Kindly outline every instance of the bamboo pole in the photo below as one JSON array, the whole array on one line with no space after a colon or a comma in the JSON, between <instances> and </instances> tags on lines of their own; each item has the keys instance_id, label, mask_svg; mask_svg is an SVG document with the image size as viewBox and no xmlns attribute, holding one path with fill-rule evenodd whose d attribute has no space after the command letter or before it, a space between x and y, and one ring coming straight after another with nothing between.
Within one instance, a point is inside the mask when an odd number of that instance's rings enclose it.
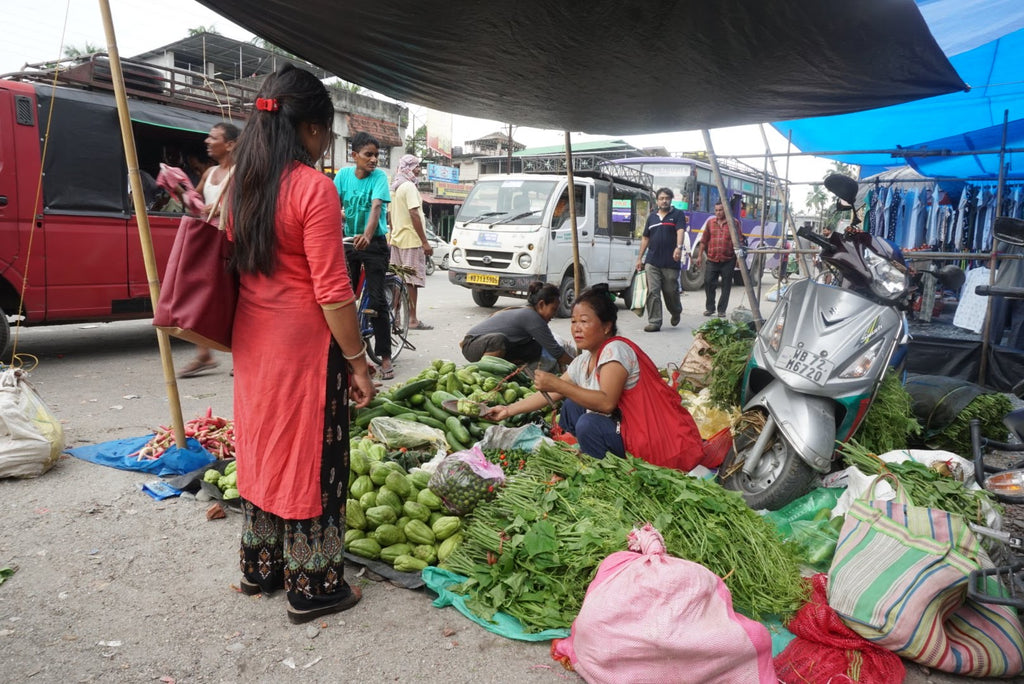
<instances>
[{"instance_id":1,"label":"bamboo pole","mask_svg":"<svg viewBox=\"0 0 1024 684\"><path fill-rule=\"evenodd\" d=\"M740 249L742 242L737 223L733 216L720 168L711 140L709 130L705 128L702 131L708 156L719 192L721 202L725 211L731 238L735 248ZM763 322L760 312L758 302L753 289L749 272L745 259L737 255L737 263L751 310L756 331L761 329ZM707 268L707 257L705 253L705 268ZM723 275L732 278L732 274Z\"/></svg>"},{"instance_id":2,"label":"bamboo pole","mask_svg":"<svg viewBox=\"0 0 1024 684\"><path fill-rule=\"evenodd\" d=\"M107 50L116 100L122 138L144 261L153 309L156 309L160 291L159 277L141 179L120 59L108 0L99 1L108 46ZM157 336L176 445L180 448L186 448L184 424L171 353L169 334L157 328Z\"/></svg>"},{"instance_id":3,"label":"bamboo pole","mask_svg":"<svg viewBox=\"0 0 1024 684\"><path fill-rule=\"evenodd\" d=\"M570 132L565 130L565 147L569 208L569 216L571 229L574 276L574 300L580 296L580 279L579 248L577 230L577 219L575 203L574 176Z\"/></svg>"},{"instance_id":4,"label":"bamboo pole","mask_svg":"<svg viewBox=\"0 0 1024 684\"><path fill-rule=\"evenodd\" d=\"M986 303L985 315L982 332L982 353L979 365L978 378L978 384L984 386L987 372L987 362L991 345L992 296L985 297ZM1005 158L1008 129L1008 108L1004 113L1001 148L999 159L999 172L996 203L996 218L1001 214L1003 185L1005 178ZM999 240L993 235L991 251L989 258L989 287L994 286L995 280Z\"/></svg>"}]
</instances>

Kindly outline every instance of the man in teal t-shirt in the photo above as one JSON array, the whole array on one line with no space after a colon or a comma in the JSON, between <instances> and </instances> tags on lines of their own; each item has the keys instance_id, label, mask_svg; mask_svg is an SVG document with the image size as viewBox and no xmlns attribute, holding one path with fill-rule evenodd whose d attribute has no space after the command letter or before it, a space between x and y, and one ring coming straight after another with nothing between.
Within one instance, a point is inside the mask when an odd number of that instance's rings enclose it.
<instances>
[{"instance_id":1,"label":"man in teal t-shirt","mask_svg":"<svg viewBox=\"0 0 1024 684\"><path fill-rule=\"evenodd\" d=\"M354 237L352 243L345 246L347 265L354 289L358 286L360 267L365 273L365 286L369 294L369 306L378 314L372 318L374 333L374 352L381 361L382 379L391 379L395 375L391 360L391 341L388 308L384 292L384 281L388 266L390 250L385 238L387 231L385 204L391 202L387 175L377 167L380 144L374 137L360 131L351 140L352 153L356 166L340 169L334 180L341 200L345 237Z\"/></svg>"}]
</instances>

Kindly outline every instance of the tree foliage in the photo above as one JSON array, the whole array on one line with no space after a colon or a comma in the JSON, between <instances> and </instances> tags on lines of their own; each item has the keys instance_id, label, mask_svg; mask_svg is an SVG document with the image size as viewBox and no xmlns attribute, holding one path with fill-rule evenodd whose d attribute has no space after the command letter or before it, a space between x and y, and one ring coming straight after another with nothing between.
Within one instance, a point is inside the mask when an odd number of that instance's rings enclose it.
<instances>
[{"instance_id":1,"label":"tree foliage","mask_svg":"<svg viewBox=\"0 0 1024 684\"><path fill-rule=\"evenodd\" d=\"M86 56L96 52L102 51L102 48L98 47L87 41L82 46L72 45L68 45L64 47L63 54L64 58L73 59Z\"/></svg>"}]
</instances>

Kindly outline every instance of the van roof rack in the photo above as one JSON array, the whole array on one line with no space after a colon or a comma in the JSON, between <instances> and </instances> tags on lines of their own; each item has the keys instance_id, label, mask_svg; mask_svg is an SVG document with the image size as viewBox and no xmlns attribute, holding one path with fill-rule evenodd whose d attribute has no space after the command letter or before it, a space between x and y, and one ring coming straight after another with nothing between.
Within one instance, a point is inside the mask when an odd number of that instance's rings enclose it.
<instances>
[{"instance_id":1,"label":"van roof rack","mask_svg":"<svg viewBox=\"0 0 1024 684\"><path fill-rule=\"evenodd\" d=\"M228 111L246 116L251 110L258 87L257 78L228 81L206 77L201 73L169 66L158 65L121 58L121 62L126 91L128 95L222 116ZM51 84L94 90L114 91L109 56L103 51L79 57L26 65L21 71L3 74L3 78L28 82Z\"/></svg>"},{"instance_id":2,"label":"van roof rack","mask_svg":"<svg viewBox=\"0 0 1024 684\"><path fill-rule=\"evenodd\" d=\"M574 175L606 179L616 182L626 183L647 189L652 189L654 180L652 175L631 167L612 163L604 156L590 154L572 155ZM564 175L566 171L566 165L565 156L553 156L526 157L522 158L523 173L552 174Z\"/></svg>"}]
</instances>

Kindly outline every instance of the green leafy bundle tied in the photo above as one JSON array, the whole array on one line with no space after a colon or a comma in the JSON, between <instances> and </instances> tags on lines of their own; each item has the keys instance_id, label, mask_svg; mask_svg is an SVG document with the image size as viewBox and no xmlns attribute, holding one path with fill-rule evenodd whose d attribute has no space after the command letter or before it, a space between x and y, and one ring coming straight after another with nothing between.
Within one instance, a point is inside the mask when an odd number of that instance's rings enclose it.
<instances>
[{"instance_id":1,"label":"green leafy bundle tied","mask_svg":"<svg viewBox=\"0 0 1024 684\"><path fill-rule=\"evenodd\" d=\"M928 440L928 444L933 448L954 452L966 458L972 458L970 443L970 420L977 418L981 423L981 432L984 437L994 440L1006 442L1007 430L1002 421L1004 416L1012 409L1012 403L1005 394L995 393L978 395L962 410L946 428Z\"/></svg>"},{"instance_id":2,"label":"green leafy bundle tied","mask_svg":"<svg viewBox=\"0 0 1024 684\"><path fill-rule=\"evenodd\" d=\"M921 434L922 427L913 414L913 399L902 384L898 373L888 372L884 377L861 425L856 434L857 442L870 452L879 453L908 448L908 438Z\"/></svg>"},{"instance_id":3,"label":"green leafy bundle tied","mask_svg":"<svg viewBox=\"0 0 1024 684\"><path fill-rule=\"evenodd\" d=\"M856 467L862 472L869 475L892 473L901 484L907 496L914 505L939 509L960 515L970 522L985 524L985 514L989 507L1001 512L1003 508L988 491L967 489L962 482L941 473L939 468L932 468L911 460L900 463L888 463L881 460L877 455L854 439L840 447L846 463Z\"/></svg>"},{"instance_id":4,"label":"green leafy bundle tied","mask_svg":"<svg viewBox=\"0 0 1024 684\"><path fill-rule=\"evenodd\" d=\"M716 407L728 411L740 405L741 383L750 355L753 345L753 338L741 338L732 340L717 348L713 356L712 366L708 378L708 385L711 403Z\"/></svg>"},{"instance_id":5,"label":"green leafy bundle tied","mask_svg":"<svg viewBox=\"0 0 1024 684\"><path fill-rule=\"evenodd\" d=\"M728 492L712 481L698 479L630 457L595 460L567 446L540 444L492 502L481 503L463 523L462 543L441 565L470 579L454 590L468 595L470 609L489 620L498 610L516 617L528 632L571 626L599 563L611 553L625 549L627 535L634 525L649 521L663 534L669 554L702 564L725 579L737 610L755 618L770 615L789 616L804 602L806 593L799 574L799 549L778 539L773 527L750 509L736 492Z\"/></svg>"}]
</instances>

